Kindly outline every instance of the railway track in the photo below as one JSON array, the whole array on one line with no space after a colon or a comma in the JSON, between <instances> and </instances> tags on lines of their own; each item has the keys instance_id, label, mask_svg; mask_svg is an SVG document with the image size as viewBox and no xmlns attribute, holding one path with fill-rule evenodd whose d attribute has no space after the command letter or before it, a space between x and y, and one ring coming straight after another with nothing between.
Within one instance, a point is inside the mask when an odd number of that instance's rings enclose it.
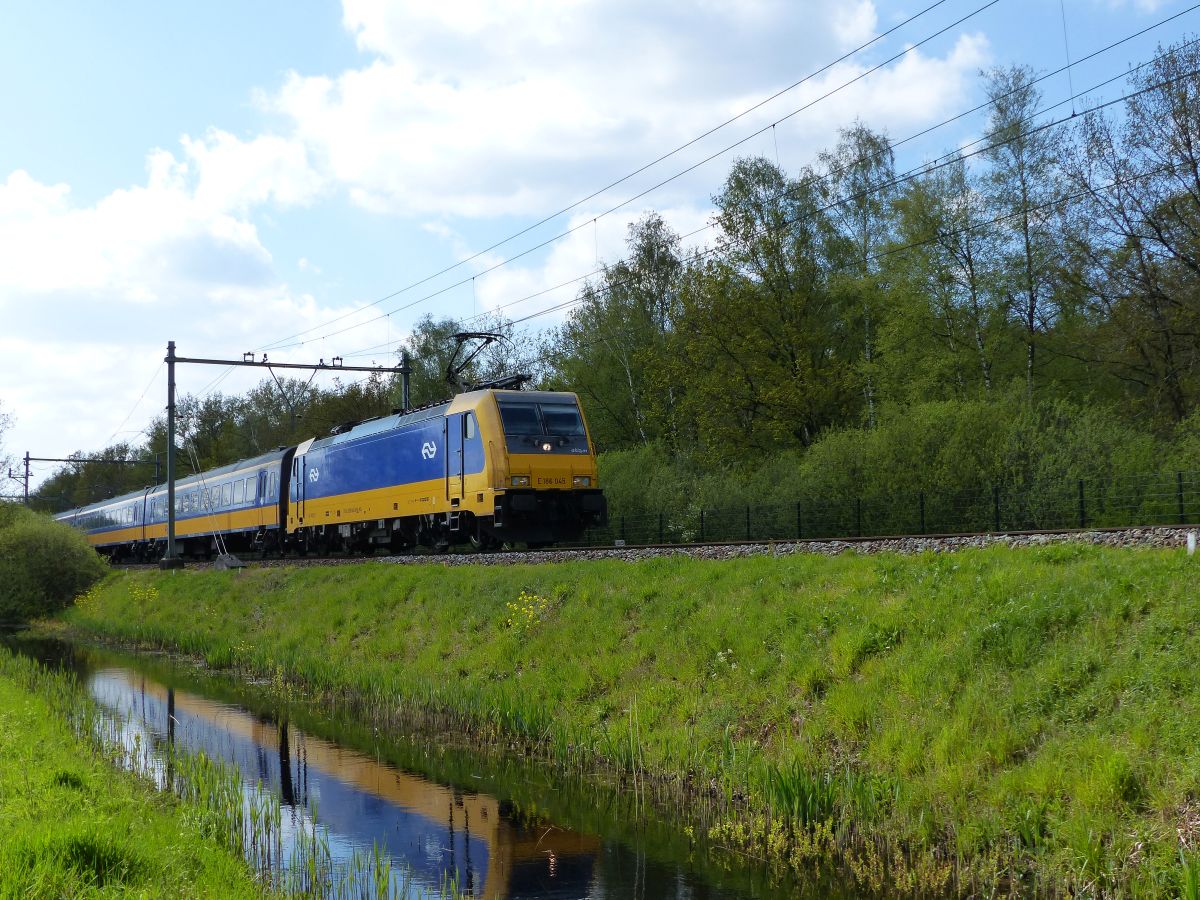
<instances>
[{"instance_id":1,"label":"railway track","mask_svg":"<svg viewBox=\"0 0 1200 900\"><path fill-rule=\"evenodd\" d=\"M834 555L845 552L870 553L940 553L999 545L1017 547L1065 543L1081 543L1116 547L1179 548L1186 546L1188 533L1200 530L1200 525L1188 526L1146 526L1076 530L985 532L963 534L917 535L770 540L612 546L579 546L527 551L515 550L487 553L457 553L396 556L374 556L292 557L242 560L249 568L351 565L369 561L396 564L493 565L531 564L608 559L631 561L677 555L719 560L762 554L785 555L800 553ZM217 565L212 561L188 560L188 569L211 569ZM156 569L155 564L116 564L114 569Z\"/></svg>"}]
</instances>

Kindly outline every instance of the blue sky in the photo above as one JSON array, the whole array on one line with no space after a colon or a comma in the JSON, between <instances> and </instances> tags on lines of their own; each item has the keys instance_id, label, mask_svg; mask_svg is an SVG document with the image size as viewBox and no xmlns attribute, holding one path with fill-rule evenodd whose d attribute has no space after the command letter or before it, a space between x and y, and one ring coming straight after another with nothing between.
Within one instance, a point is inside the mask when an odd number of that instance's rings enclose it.
<instances>
[{"instance_id":1,"label":"blue sky","mask_svg":"<svg viewBox=\"0 0 1200 900\"><path fill-rule=\"evenodd\" d=\"M707 0L697 3L620 0L458 0L438 4L360 0L331 3L62 3L9 5L0 28L0 123L0 359L0 407L15 418L3 450L45 456L99 450L114 440L134 440L164 405L163 347L172 338L187 355L230 357L306 330L307 344L272 349L272 358L304 361L341 355L360 363L389 362L387 351L423 313L463 315L508 304L618 258L628 222L652 207L683 233L706 224L713 195L735 155L774 155L792 172L835 143L838 129L857 117L899 139L980 102L979 69L1019 63L1044 71L1064 65L1062 14L1073 59L1191 6L1170 0L1062 0L1003 0L971 17L987 0L947 0L886 39L650 171L452 272L357 315L354 310L464 259L674 148L932 4L869 0ZM600 214L688 165L750 134L966 15L969 19L775 129L612 214ZM1200 30L1200 11L1191 13L1072 71L1077 92L1150 57L1156 45ZM976 138L980 118L945 127L898 154L901 168ZM576 224L575 234L463 285L452 285ZM509 308L518 316L571 299L568 289ZM199 394L218 372L180 371L180 390ZM235 392L255 381L253 373L231 373L215 389ZM1050 102L1068 95L1065 75L1043 83Z\"/></svg>"}]
</instances>

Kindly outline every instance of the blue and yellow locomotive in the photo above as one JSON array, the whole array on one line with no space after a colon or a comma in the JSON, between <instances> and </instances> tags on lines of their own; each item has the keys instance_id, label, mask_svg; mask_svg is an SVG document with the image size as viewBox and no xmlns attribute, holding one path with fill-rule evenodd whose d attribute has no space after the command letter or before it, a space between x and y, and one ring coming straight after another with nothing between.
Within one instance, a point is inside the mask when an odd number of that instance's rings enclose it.
<instances>
[{"instance_id":1,"label":"blue and yellow locomotive","mask_svg":"<svg viewBox=\"0 0 1200 900\"><path fill-rule=\"evenodd\" d=\"M606 503L598 484L595 452L576 395L564 392L504 390L489 388L461 393L448 402L339 427L330 435L176 481L176 541L184 555L205 556L227 549L232 552L366 552L382 547L398 552L421 545L439 551L463 543L483 550L511 542L535 546L579 539L587 528L607 523ZM84 531L95 548L114 558L155 559L166 551L166 485L159 485L56 516Z\"/></svg>"}]
</instances>

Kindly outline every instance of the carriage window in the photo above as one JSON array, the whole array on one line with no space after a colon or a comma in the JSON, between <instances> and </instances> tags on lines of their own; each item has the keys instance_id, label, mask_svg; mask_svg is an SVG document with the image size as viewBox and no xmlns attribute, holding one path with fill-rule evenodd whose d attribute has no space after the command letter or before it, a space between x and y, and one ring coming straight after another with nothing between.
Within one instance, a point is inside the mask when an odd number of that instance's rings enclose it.
<instances>
[{"instance_id":1,"label":"carriage window","mask_svg":"<svg viewBox=\"0 0 1200 900\"><path fill-rule=\"evenodd\" d=\"M268 490L268 499L276 499L277 483L277 472L271 472L269 477Z\"/></svg>"},{"instance_id":2,"label":"carriage window","mask_svg":"<svg viewBox=\"0 0 1200 900\"><path fill-rule=\"evenodd\" d=\"M257 477L253 477L245 479L245 499L247 503L253 503L256 498Z\"/></svg>"},{"instance_id":3,"label":"carriage window","mask_svg":"<svg viewBox=\"0 0 1200 900\"><path fill-rule=\"evenodd\" d=\"M230 484L227 484L222 487L221 496L222 494L222 505L228 507L234 500L232 493L232 488Z\"/></svg>"},{"instance_id":4,"label":"carriage window","mask_svg":"<svg viewBox=\"0 0 1200 900\"><path fill-rule=\"evenodd\" d=\"M236 505L242 505L244 498L244 483L240 480L239 480L233 484L233 503Z\"/></svg>"}]
</instances>

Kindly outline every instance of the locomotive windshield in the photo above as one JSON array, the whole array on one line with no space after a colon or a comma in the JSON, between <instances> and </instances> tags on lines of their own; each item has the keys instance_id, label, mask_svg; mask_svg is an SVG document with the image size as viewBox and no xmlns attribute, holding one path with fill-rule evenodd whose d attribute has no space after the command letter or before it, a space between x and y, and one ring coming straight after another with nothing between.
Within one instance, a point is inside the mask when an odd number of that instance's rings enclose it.
<instances>
[{"instance_id":1,"label":"locomotive windshield","mask_svg":"<svg viewBox=\"0 0 1200 900\"><path fill-rule=\"evenodd\" d=\"M578 410L574 405L559 404L540 404L546 434L552 435L581 436L585 433L581 416Z\"/></svg>"},{"instance_id":2,"label":"locomotive windshield","mask_svg":"<svg viewBox=\"0 0 1200 900\"><path fill-rule=\"evenodd\" d=\"M586 438L583 421L578 408L573 402L499 402L499 407L506 436L514 437L531 436L548 436L578 438Z\"/></svg>"},{"instance_id":3,"label":"locomotive windshield","mask_svg":"<svg viewBox=\"0 0 1200 900\"><path fill-rule=\"evenodd\" d=\"M506 435L540 435L544 433L536 404L530 404L500 403L500 409Z\"/></svg>"}]
</instances>

